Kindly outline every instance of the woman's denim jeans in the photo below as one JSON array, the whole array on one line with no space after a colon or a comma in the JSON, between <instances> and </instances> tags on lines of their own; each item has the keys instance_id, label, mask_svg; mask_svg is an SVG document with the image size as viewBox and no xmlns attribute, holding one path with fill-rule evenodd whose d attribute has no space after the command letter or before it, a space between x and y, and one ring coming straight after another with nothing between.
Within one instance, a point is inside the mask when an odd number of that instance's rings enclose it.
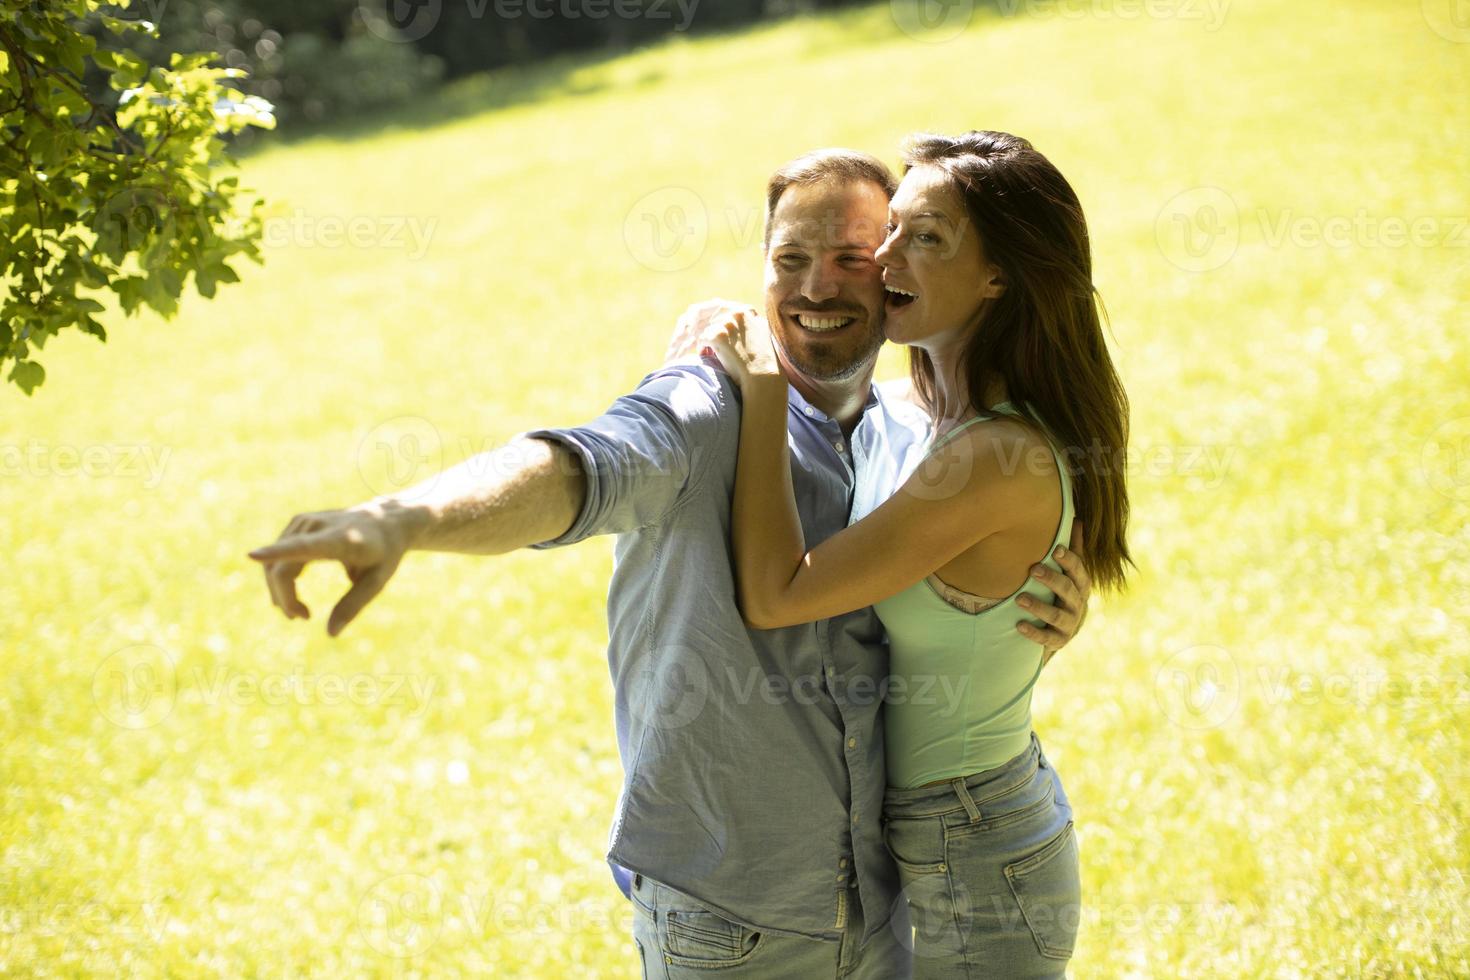
<instances>
[{"instance_id":1,"label":"woman's denim jeans","mask_svg":"<svg viewBox=\"0 0 1470 980\"><path fill-rule=\"evenodd\" d=\"M935 786L888 790L884 807L884 838L900 870L904 899L893 920L901 938L912 937L914 979L1005 977L1009 980L1063 977L1073 950L1080 917L1080 870L1071 806L1034 733L1029 748L997 768Z\"/></svg>"}]
</instances>

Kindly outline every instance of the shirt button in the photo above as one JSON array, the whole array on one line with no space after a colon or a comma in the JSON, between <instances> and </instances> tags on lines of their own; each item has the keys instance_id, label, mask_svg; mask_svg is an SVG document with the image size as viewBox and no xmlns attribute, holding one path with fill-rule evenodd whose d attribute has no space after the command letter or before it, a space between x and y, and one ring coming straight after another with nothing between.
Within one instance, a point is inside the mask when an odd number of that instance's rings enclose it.
<instances>
[{"instance_id":1,"label":"shirt button","mask_svg":"<svg viewBox=\"0 0 1470 980\"><path fill-rule=\"evenodd\" d=\"M848 859L844 857L839 860L839 868L846 868L848 864Z\"/></svg>"},{"instance_id":2,"label":"shirt button","mask_svg":"<svg viewBox=\"0 0 1470 980\"><path fill-rule=\"evenodd\" d=\"M806 416L810 417L814 416L815 412L814 408L810 406L806 406L803 410Z\"/></svg>"},{"instance_id":3,"label":"shirt button","mask_svg":"<svg viewBox=\"0 0 1470 980\"><path fill-rule=\"evenodd\" d=\"M857 739L854 737L850 737L847 741L848 748L855 748L857 745Z\"/></svg>"},{"instance_id":4,"label":"shirt button","mask_svg":"<svg viewBox=\"0 0 1470 980\"><path fill-rule=\"evenodd\" d=\"M834 444L836 450L840 452L844 451L844 443L841 441L839 441Z\"/></svg>"}]
</instances>

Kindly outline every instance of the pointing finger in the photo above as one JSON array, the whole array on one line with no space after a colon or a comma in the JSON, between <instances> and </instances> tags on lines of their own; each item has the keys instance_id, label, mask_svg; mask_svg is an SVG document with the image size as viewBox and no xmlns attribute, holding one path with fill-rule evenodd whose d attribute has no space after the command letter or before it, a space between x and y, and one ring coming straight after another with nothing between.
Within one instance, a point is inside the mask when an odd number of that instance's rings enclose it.
<instances>
[{"instance_id":1,"label":"pointing finger","mask_svg":"<svg viewBox=\"0 0 1470 980\"><path fill-rule=\"evenodd\" d=\"M373 568L356 581L333 609L329 617L327 631L329 636L336 637L383 588L393 571L392 567L385 567L380 565Z\"/></svg>"},{"instance_id":2,"label":"pointing finger","mask_svg":"<svg viewBox=\"0 0 1470 980\"><path fill-rule=\"evenodd\" d=\"M265 572L269 588L276 603L289 618L310 618L309 608L298 598L295 586L296 580L305 566L300 562L273 562L265 565Z\"/></svg>"},{"instance_id":3,"label":"pointing finger","mask_svg":"<svg viewBox=\"0 0 1470 980\"><path fill-rule=\"evenodd\" d=\"M345 543L340 533L332 530L291 536L249 552L249 557L262 562L288 560L306 561L317 560L344 560Z\"/></svg>"}]
</instances>

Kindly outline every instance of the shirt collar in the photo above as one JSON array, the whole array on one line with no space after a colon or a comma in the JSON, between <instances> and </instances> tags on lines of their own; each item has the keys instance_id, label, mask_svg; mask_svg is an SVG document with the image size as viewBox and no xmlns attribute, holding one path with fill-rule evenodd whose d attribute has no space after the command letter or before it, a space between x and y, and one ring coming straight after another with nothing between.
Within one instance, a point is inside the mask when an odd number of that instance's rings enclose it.
<instances>
[{"instance_id":1,"label":"shirt collar","mask_svg":"<svg viewBox=\"0 0 1470 980\"><path fill-rule=\"evenodd\" d=\"M789 394L789 403L797 412L818 422L834 422L832 418L819 408L811 404L794 385L788 384ZM882 403L878 394L878 385L870 380L868 397L863 407L862 416L865 417L875 409L881 407Z\"/></svg>"}]
</instances>

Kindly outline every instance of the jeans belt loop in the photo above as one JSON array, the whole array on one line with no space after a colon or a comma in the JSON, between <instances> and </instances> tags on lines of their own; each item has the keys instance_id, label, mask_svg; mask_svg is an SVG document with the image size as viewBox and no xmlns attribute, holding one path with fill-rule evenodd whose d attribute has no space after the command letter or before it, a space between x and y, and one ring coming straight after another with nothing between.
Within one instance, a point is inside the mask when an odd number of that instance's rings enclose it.
<instances>
[{"instance_id":1,"label":"jeans belt loop","mask_svg":"<svg viewBox=\"0 0 1470 980\"><path fill-rule=\"evenodd\" d=\"M964 777L957 777L951 781L952 787L964 806L969 816L972 825L981 821L981 813L967 790Z\"/></svg>"}]
</instances>

